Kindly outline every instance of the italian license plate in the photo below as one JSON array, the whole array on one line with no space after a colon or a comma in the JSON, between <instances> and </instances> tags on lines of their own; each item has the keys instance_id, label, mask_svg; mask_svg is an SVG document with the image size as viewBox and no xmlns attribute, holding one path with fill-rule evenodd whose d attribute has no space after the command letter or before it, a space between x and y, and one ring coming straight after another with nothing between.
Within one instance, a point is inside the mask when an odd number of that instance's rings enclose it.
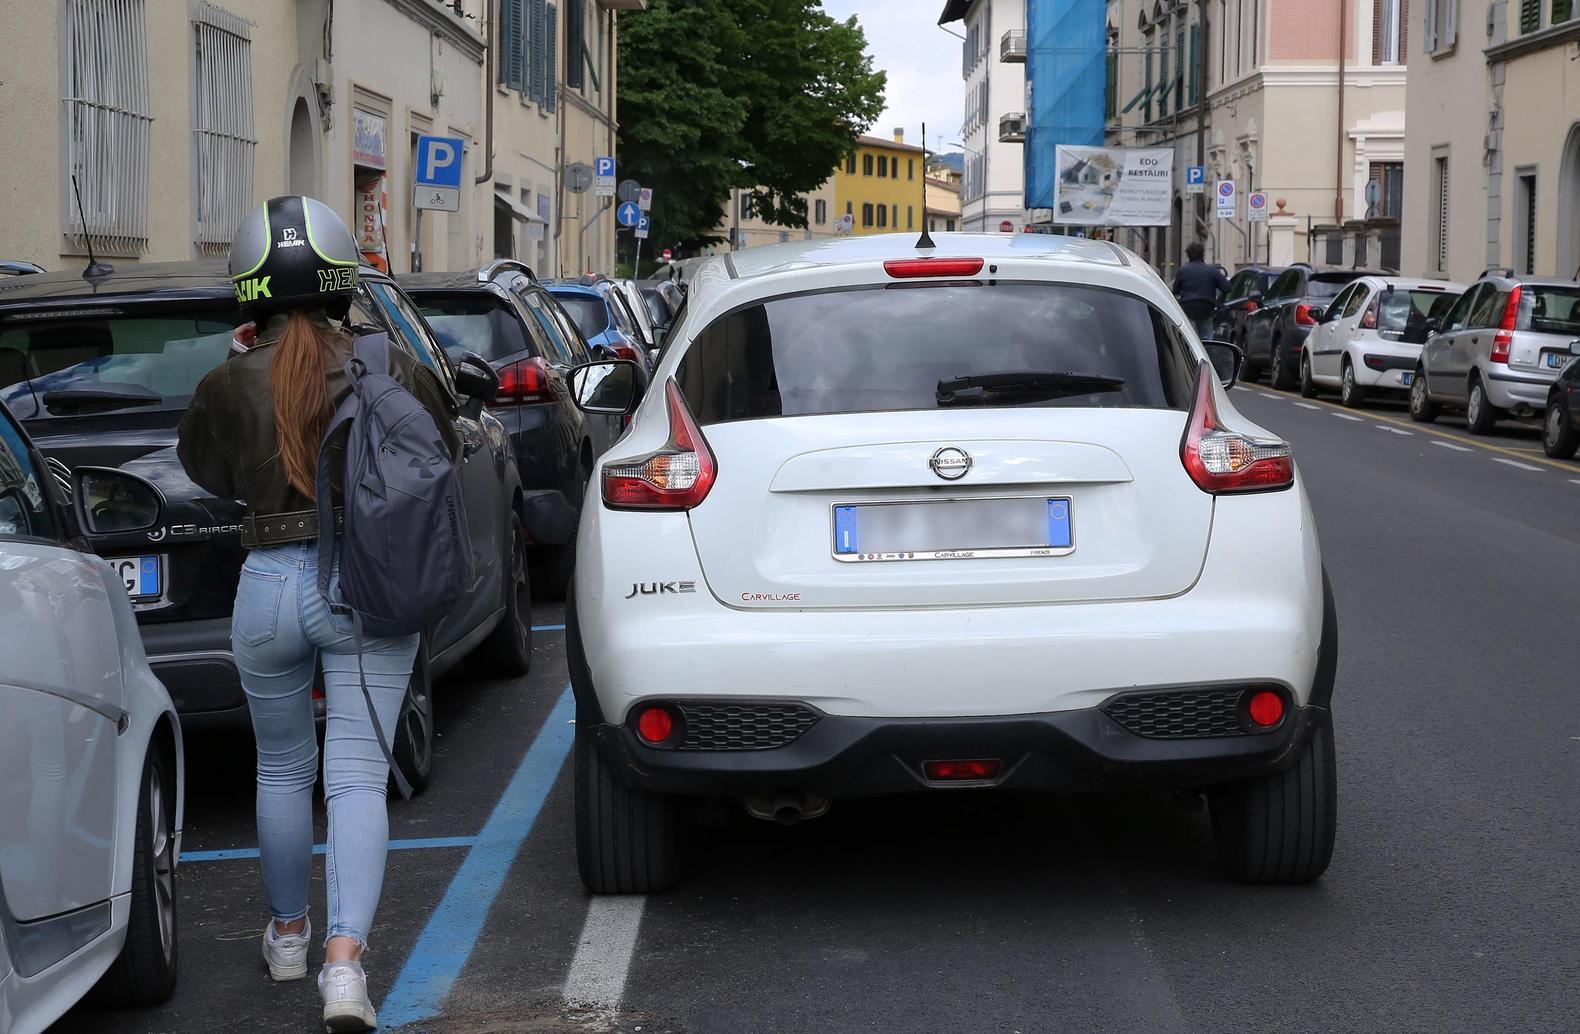
<instances>
[{"instance_id":1,"label":"italian license plate","mask_svg":"<svg viewBox=\"0 0 1580 1034\"><path fill-rule=\"evenodd\" d=\"M833 507L833 557L842 562L900 561L1064 556L1074 551L1072 509L1069 497L981 498L866 504L838 504Z\"/></svg>"},{"instance_id":2,"label":"italian license plate","mask_svg":"<svg viewBox=\"0 0 1580 1034\"><path fill-rule=\"evenodd\" d=\"M1573 356L1550 352L1545 354L1545 364L1548 368L1555 369L1563 369Z\"/></svg>"},{"instance_id":3,"label":"italian license plate","mask_svg":"<svg viewBox=\"0 0 1580 1034\"><path fill-rule=\"evenodd\" d=\"M128 595L133 602L151 602L159 599L162 593L162 569L160 556L143 556L128 558L113 558L108 560L113 570L122 581Z\"/></svg>"},{"instance_id":4,"label":"italian license plate","mask_svg":"<svg viewBox=\"0 0 1580 1034\"><path fill-rule=\"evenodd\" d=\"M1401 384L1407 387L1411 385L1413 380L1413 371L1403 371L1400 375Z\"/></svg>"}]
</instances>

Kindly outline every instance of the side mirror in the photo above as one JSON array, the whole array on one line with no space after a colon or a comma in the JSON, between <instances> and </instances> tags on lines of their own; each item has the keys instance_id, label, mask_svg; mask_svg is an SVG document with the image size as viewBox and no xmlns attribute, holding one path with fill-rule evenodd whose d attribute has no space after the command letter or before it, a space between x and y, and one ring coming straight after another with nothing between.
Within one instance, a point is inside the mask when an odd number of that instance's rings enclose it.
<instances>
[{"instance_id":1,"label":"side mirror","mask_svg":"<svg viewBox=\"0 0 1580 1034\"><path fill-rule=\"evenodd\" d=\"M1435 334L1440 330L1441 324L1441 320L1437 317L1428 317L1423 322L1423 329L1425 336L1429 337Z\"/></svg>"},{"instance_id":2,"label":"side mirror","mask_svg":"<svg viewBox=\"0 0 1580 1034\"><path fill-rule=\"evenodd\" d=\"M114 468L80 467L75 471L73 485L73 503L80 525L90 534L119 534L145 531L157 527L162 516L164 501L156 487L142 478Z\"/></svg>"},{"instance_id":3,"label":"side mirror","mask_svg":"<svg viewBox=\"0 0 1580 1034\"><path fill-rule=\"evenodd\" d=\"M456 368L455 381L458 392L470 399L486 404L495 400L499 390L499 381L498 374L487 361L474 352L464 352Z\"/></svg>"},{"instance_id":4,"label":"side mirror","mask_svg":"<svg viewBox=\"0 0 1580 1034\"><path fill-rule=\"evenodd\" d=\"M641 399L645 385L643 376L634 362L627 360L616 360L590 363L574 368L568 378L572 397L579 408L587 413L602 415L625 415L634 411Z\"/></svg>"},{"instance_id":5,"label":"side mirror","mask_svg":"<svg viewBox=\"0 0 1580 1034\"><path fill-rule=\"evenodd\" d=\"M1569 352L1573 355L1580 356L1580 339L1577 339L1569 343Z\"/></svg>"},{"instance_id":6,"label":"side mirror","mask_svg":"<svg viewBox=\"0 0 1580 1034\"><path fill-rule=\"evenodd\" d=\"M1210 340L1202 343L1215 372L1224 388L1230 388L1236 383L1244 360L1244 352L1236 345L1222 341Z\"/></svg>"}]
</instances>

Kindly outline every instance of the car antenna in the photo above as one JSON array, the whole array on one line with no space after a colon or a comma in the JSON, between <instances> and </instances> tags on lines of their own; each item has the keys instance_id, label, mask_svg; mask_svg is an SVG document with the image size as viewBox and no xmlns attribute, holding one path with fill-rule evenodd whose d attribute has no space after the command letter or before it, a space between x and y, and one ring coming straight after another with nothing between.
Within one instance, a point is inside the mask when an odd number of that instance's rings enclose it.
<instances>
[{"instance_id":1,"label":"car antenna","mask_svg":"<svg viewBox=\"0 0 1580 1034\"><path fill-rule=\"evenodd\" d=\"M926 123L924 121L921 126L923 146L923 164L924 162L922 185L923 215L923 229L915 246L918 250L925 249L935 249L936 245L930 236L928 228L927 203L927 175Z\"/></svg>"},{"instance_id":2,"label":"car antenna","mask_svg":"<svg viewBox=\"0 0 1580 1034\"><path fill-rule=\"evenodd\" d=\"M94 286L114 272L113 266L98 261L95 256L82 202L76 175L71 176L75 197L83 230L83 235L88 251L89 263L80 276Z\"/></svg>"}]
</instances>

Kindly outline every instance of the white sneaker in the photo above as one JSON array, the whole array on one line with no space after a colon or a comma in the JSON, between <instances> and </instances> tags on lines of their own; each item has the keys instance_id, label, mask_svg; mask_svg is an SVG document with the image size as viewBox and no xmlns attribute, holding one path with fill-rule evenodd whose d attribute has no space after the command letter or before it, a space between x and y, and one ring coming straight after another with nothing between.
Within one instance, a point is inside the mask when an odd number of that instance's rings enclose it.
<instances>
[{"instance_id":1,"label":"white sneaker","mask_svg":"<svg viewBox=\"0 0 1580 1034\"><path fill-rule=\"evenodd\" d=\"M375 1030L377 1025L376 1013L368 996L365 972L359 962L347 961L324 965L319 976L319 986L324 1005L323 1010L324 1028L327 1034L340 1034Z\"/></svg>"},{"instance_id":2,"label":"white sneaker","mask_svg":"<svg viewBox=\"0 0 1580 1034\"><path fill-rule=\"evenodd\" d=\"M275 921L271 919L262 938L262 951L272 979L279 982L303 979L307 973L307 956L311 935L310 920L306 922L302 931L296 934L278 934Z\"/></svg>"}]
</instances>

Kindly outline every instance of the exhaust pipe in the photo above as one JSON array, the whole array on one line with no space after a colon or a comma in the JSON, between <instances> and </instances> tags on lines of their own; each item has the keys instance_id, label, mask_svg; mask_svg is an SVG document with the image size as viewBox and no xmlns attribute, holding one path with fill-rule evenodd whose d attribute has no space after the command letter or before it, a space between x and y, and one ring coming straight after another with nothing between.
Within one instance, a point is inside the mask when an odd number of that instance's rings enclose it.
<instances>
[{"instance_id":1,"label":"exhaust pipe","mask_svg":"<svg viewBox=\"0 0 1580 1034\"><path fill-rule=\"evenodd\" d=\"M821 817L830 809L830 801L799 791L787 790L771 795L756 795L744 799L743 806L752 817L786 826L792 826L805 819Z\"/></svg>"}]
</instances>

